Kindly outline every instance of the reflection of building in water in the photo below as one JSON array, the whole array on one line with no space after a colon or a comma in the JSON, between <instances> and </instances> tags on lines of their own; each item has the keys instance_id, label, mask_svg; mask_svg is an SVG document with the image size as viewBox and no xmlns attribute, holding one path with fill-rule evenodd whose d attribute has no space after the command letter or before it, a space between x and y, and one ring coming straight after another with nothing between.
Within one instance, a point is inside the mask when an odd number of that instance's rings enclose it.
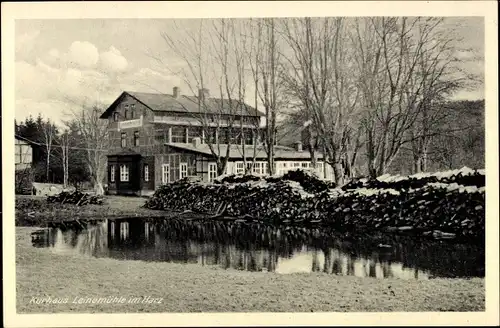
<instances>
[{"instance_id":1,"label":"reflection of building in water","mask_svg":"<svg viewBox=\"0 0 500 328\"><path fill-rule=\"evenodd\" d=\"M120 237L123 241L124 240L128 239L129 235L129 222L120 222Z\"/></svg>"},{"instance_id":2,"label":"reflection of building in water","mask_svg":"<svg viewBox=\"0 0 500 328\"><path fill-rule=\"evenodd\" d=\"M106 256L108 251L108 245L107 241L108 231L106 222L77 230L72 229L63 231L59 228L51 229L48 237L52 239L53 251L61 253L73 252L76 253L99 257Z\"/></svg>"},{"instance_id":3,"label":"reflection of building in water","mask_svg":"<svg viewBox=\"0 0 500 328\"><path fill-rule=\"evenodd\" d=\"M38 239L46 238L45 246L52 246L54 251L61 252L75 251L94 256L107 256L119 259L189 263L197 263L201 265L215 265L225 268L252 271L273 271L281 273L308 272L322 272L333 274L380 278L427 279L429 273L415 268L433 268L430 264L436 263L441 258L448 256L442 263L446 274L446 266L454 270L471 271L469 262L462 260L464 255L457 250L450 255L443 250L437 250L427 247L425 256L409 252L407 248L400 250L395 247L394 251L368 250L351 243L330 243L331 247L321 248L321 244L310 247L303 246L298 239L288 241L276 234L269 228L240 227L222 224L208 225L198 223L169 220L144 221L139 219L118 220L106 220L104 224L91 225L86 229L82 224L70 229L71 225L61 224L62 228L47 229L43 237L36 237L32 244L42 245L43 241Z\"/></svg>"}]
</instances>

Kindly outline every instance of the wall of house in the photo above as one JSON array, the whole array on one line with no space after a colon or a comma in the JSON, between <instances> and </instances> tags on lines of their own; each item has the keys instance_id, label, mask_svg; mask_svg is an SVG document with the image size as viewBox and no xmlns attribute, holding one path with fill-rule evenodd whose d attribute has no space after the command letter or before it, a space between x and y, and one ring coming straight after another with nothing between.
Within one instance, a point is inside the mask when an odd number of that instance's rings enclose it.
<instances>
[{"instance_id":1,"label":"wall of house","mask_svg":"<svg viewBox=\"0 0 500 328\"><path fill-rule=\"evenodd\" d=\"M30 167L32 163L33 155L33 150L31 145L26 142L22 140L15 139L15 169L18 170L24 169Z\"/></svg>"},{"instance_id":2,"label":"wall of house","mask_svg":"<svg viewBox=\"0 0 500 328\"><path fill-rule=\"evenodd\" d=\"M121 134L126 132L126 148L129 148L145 156L150 156L161 151L161 147L157 147L154 136L153 111L129 95L125 95L121 102L117 104L115 109L108 119L108 127L110 142L110 152L118 152L121 148ZM139 145L135 147L134 140L134 132L139 132ZM123 125L134 121L136 122L141 121L139 126L138 124L131 127L123 127ZM118 113L118 121L114 122L114 113ZM125 111L127 111L127 117L125 117ZM134 113L133 117L130 113Z\"/></svg>"},{"instance_id":3,"label":"wall of house","mask_svg":"<svg viewBox=\"0 0 500 328\"><path fill-rule=\"evenodd\" d=\"M154 178L155 188L163 184L163 164L169 164L169 175L170 183L180 179L180 163L187 163L187 176L195 176L199 169L196 166L196 156L188 153L177 152L175 153L163 154L159 154L154 157Z\"/></svg>"},{"instance_id":4,"label":"wall of house","mask_svg":"<svg viewBox=\"0 0 500 328\"><path fill-rule=\"evenodd\" d=\"M320 178L329 180L333 180L333 170L327 163L324 167L324 164L322 161L318 161L318 167L315 169L312 168L310 161L304 160L298 160L294 161L290 160L276 160L276 168L275 175L282 175L291 170L298 169L313 170ZM226 174L243 174L242 167L244 171L243 162L242 160L240 161L234 161L228 162L226 169ZM264 175L268 174L267 167L263 168L268 165L266 160L256 160L257 166L253 168L253 174L260 175ZM247 161L247 165L251 165L251 161Z\"/></svg>"}]
</instances>

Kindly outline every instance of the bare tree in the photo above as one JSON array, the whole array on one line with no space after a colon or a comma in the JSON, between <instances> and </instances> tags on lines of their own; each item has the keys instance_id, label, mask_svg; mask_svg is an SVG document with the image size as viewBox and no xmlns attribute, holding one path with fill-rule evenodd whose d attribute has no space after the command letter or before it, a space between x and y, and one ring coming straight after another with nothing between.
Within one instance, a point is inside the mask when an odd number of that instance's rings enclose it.
<instances>
[{"instance_id":1,"label":"bare tree","mask_svg":"<svg viewBox=\"0 0 500 328\"><path fill-rule=\"evenodd\" d=\"M66 130L61 133L61 134L59 138L59 141L61 153L61 160L63 168L63 186L66 187L68 186L69 176L69 151L71 144L70 134L69 134L67 130Z\"/></svg>"},{"instance_id":2,"label":"bare tree","mask_svg":"<svg viewBox=\"0 0 500 328\"><path fill-rule=\"evenodd\" d=\"M439 29L442 20L433 18L384 18L357 19L355 26L355 38L357 72L359 79L359 85L362 95L364 111L362 122L366 137L366 151L368 162L368 170L371 177L384 174L405 143L419 140L418 151L420 157L424 156L428 142L429 105L457 84L444 79L453 60L450 56L452 37L440 34ZM420 120L420 129L415 125Z\"/></svg>"},{"instance_id":3,"label":"bare tree","mask_svg":"<svg viewBox=\"0 0 500 328\"><path fill-rule=\"evenodd\" d=\"M86 153L85 161L87 165L92 183L96 194L104 194L104 189L103 184L106 172L106 163L107 161L106 154L109 144L107 122L99 118L103 110L98 105L90 106L84 105L80 111L74 113L73 122L77 128L78 133L81 138L80 142Z\"/></svg>"},{"instance_id":4,"label":"bare tree","mask_svg":"<svg viewBox=\"0 0 500 328\"><path fill-rule=\"evenodd\" d=\"M45 147L46 153L46 181L49 182L50 176L50 163L52 152L54 139L56 138L57 132L56 126L47 118L47 122L43 122L40 127L42 131L43 143Z\"/></svg>"},{"instance_id":5,"label":"bare tree","mask_svg":"<svg viewBox=\"0 0 500 328\"><path fill-rule=\"evenodd\" d=\"M249 33L252 41L248 50L250 66L252 73L255 97L255 105L256 109L260 100L264 109L266 123L264 133L264 147L267 154L267 159L269 171L271 175L275 174L275 146L277 143L278 114L287 106L288 101L283 80L283 45L279 41L276 19L272 18L251 20L249 25Z\"/></svg>"},{"instance_id":6,"label":"bare tree","mask_svg":"<svg viewBox=\"0 0 500 328\"><path fill-rule=\"evenodd\" d=\"M358 147L350 147L350 143L358 140L351 135L355 128L359 94L352 72L352 59L353 54L348 43L344 18L301 18L285 20L284 25L284 35L293 55L288 58L287 84L294 97L299 100L306 113L316 134L326 162L332 166L337 184L343 184L346 173L350 175L349 168L346 164L352 163L353 153Z\"/></svg>"},{"instance_id":7,"label":"bare tree","mask_svg":"<svg viewBox=\"0 0 500 328\"><path fill-rule=\"evenodd\" d=\"M186 30L176 24L171 33L161 33L169 49L185 62L185 67L175 72L164 60L156 58L176 75L181 78L193 94L197 94L198 90L206 90L208 85L217 86L217 97L212 98L196 97L199 113L193 113L183 108L199 122L206 136L205 141L216 161L219 176L225 172L231 149L231 140L242 139L242 113L247 113L249 109L244 102L246 91L246 83L244 75L245 55L237 41L238 35L235 19L219 19L210 21L200 20L197 30ZM221 145L228 144L223 153ZM188 107L180 101L180 107ZM236 117L241 119L237 122Z\"/></svg>"}]
</instances>

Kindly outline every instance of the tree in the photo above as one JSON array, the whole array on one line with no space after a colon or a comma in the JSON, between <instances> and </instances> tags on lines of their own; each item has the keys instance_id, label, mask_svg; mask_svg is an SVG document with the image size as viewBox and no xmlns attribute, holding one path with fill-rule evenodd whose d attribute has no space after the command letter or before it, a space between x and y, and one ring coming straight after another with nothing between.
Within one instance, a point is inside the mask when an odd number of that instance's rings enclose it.
<instances>
[{"instance_id":1,"label":"tree","mask_svg":"<svg viewBox=\"0 0 500 328\"><path fill-rule=\"evenodd\" d=\"M104 194L104 189L103 185L106 172L106 161L107 163L106 153L109 143L107 123L100 119L102 110L98 105L90 106L84 105L79 112L74 113L72 122L76 129L81 141L80 146L84 148L85 154L84 161L87 166L88 172L96 194Z\"/></svg>"},{"instance_id":2,"label":"tree","mask_svg":"<svg viewBox=\"0 0 500 328\"><path fill-rule=\"evenodd\" d=\"M341 18L301 18L284 20L284 30L283 34L291 50L292 55L287 58L288 66L286 80L289 90L305 110L307 120L311 122L312 128L316 133L326 162L332 166L337 184L342 185L346 174L351 174L349 167L355 158L354 153L358 147L352 145L360 142L352 133L357 130L355 126L358 106L359 92L352 74L353 52L348 45L345 20Z\"/></svg>"},{"instance_id":3,"label":"tree","mask_svg":"<svg viewBox=\"0 0 500 328\"><path fill-rule=\"evenodd\" d=\"M284 88L286 87L283 81L283 53L282 45L279 41L276 19L272 18L250 20L248 26L251 40L250 47L247 51L254 84L255 102L255 108L258 108L258 102L260 101L264 108L266 124L264 131L264 147L267 154L267 161L270 175L275 174L275 164L274 160L275 152L274 148L277 143L277 136L278 124L277 119L281 109L286 107L288 101Z\"/></svg>"},{"instance_id":4,"label":"tree","mask_svg":"<svg viewBox=\"0 0 500 328\"><path fill-rule=\"evenodd\" d=\"M420 142L415 145L416 156L424 159L429 140L430 105L458 85L459 79L449 80L449 71L453 64L452 47L453 36L441 33L440 26L443 20L432 18L385 18L356 19L354 37L356 50L356 61L364 113L362 123L366 137L366 149L369 175L373 177L384 174L403 146L411 141ZM422 165L418 164L421 171Z\"/></svg>"},{"instance_id":5,"label":"tree","mask_svg":"<svg viewBox=\"0 0 500 328\"><path fill-rule=\"evenodd\" d=\"M171 33L162 33L162 37L170 50L183 60L185 67L177 71L169 67L168 63L158 58L157 59L175 74L183 80L193 94L199 94L196 98L189 97L199 108L198 113L191 113L201 126L206 137L205 142L216 160L217 172L220 176L225 172L231 148L231 140L242 139L242 119L237 122L236 118L245 113L253 111L244 101L246 93L245 64L245 53L242 49L242 45L238 41L239 34L237 24L234 19L220 19L207 21L201 19L196 29L185 29L176 24ZM216 86L217 96L212 98L206 97L203 92L207 90L208 85ZM179 102L186 112L190 112L183 103ZM227 143L225 151L220 146Z\"/></svg>"}]
</instances>

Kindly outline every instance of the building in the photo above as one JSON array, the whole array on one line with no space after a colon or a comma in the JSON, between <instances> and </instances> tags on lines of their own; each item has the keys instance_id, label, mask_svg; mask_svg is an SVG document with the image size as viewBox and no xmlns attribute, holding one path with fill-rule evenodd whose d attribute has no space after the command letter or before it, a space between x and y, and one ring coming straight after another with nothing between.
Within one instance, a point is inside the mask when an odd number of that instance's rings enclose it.
<instances>
[{"instance_id":1,"label":"building","mask_svg":"<svg viewBox=\"0 0 500 328\"><path fill-rule=\"evenodd\" d=\"M15 170L23 170L32 166L33 158L33 147L31 143L21 137L16 135L15 138Z\"/></svg>"},{"instance_id":2,"label":"building","mask_svg":"<svg viewBox=\"0 0 500 328\"><path fill-rule=\"evenodd\" d=\"M123 92L106 110L100 118L108 120L110 147L108 153L108 190L110 194L128 194L145 195L150 194L160 185L186 177L196 176L205 181L212 181L217 175L216 155L229 155L225 174L233 174L244 173L243 153L249 162L255 157L254 174L267 175L266 153L260 141L262 132L264 114L252 107L236 101L210 97L208 90L202 88L197 96L181 95L179 87L174 87L172 95L151 93ZM280 174L297 167L315 169L324 177L330 174L320 161L317 168L311 168L309 152L302 151L300 142L296 148L275 146L276 172ZM238 107L238 115L233 114Z\"/></svg>"}]
</instances>

